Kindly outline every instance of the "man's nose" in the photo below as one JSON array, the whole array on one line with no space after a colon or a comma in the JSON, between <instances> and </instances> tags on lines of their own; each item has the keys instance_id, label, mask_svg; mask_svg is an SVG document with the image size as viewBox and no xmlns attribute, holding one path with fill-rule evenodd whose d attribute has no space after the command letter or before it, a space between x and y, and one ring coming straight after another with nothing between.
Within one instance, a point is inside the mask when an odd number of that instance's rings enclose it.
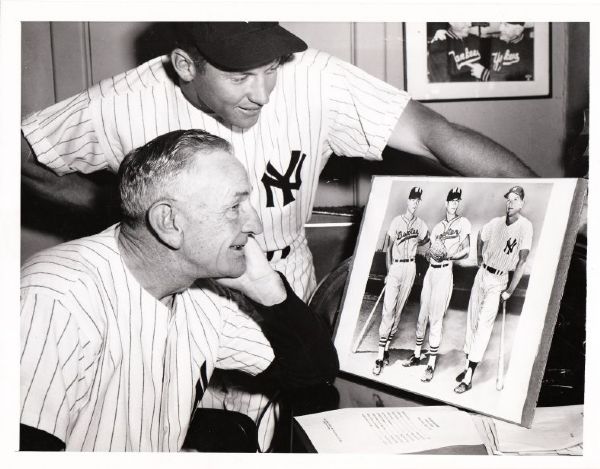
<instances>
[{"instance_id":1,"label":"man's nose","mask_svg":"<svg viewBox=\"0 0 600 469\"><path fill-rule=\"evenodd\" d=\"M253 103L263 106L269 102L269 98L271 90L268 80L263 76L259 75L253 80L252 85L249 92L248 97Z\"/></svg>"},{"instance_id":2,"label":"man's nose","mask_svg":"<svg viewBox=\"0 0 600 469\"><path fill-rule=\"evenodd\" d=\"M242 228L243 232L247 233L256 234L260 234L263 230L262 223L255 209L251 205L246 211L246 218Z\"/></svg>"}]
</instances>

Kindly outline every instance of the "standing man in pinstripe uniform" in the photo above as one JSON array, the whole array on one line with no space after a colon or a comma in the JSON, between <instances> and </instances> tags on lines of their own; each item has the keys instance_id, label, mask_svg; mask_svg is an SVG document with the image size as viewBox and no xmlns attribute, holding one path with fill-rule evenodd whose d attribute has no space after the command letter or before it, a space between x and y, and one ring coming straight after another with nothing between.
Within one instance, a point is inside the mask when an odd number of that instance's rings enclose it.
<instances>
[{"instance_id":1,"label":"standing man in pinstripe uniform","mask_svg":"<svg viewBox=\"0 0 600 469\"><path fill-rule=\"evenodd\" d=\"M21 450L60 449L79 451L180 451L196 408L215 368L233 369L268 378L282 389L293 389L333 380L337 371L337 357L326 325L297 298L286 279L271 268L253 237L261 232L260 220L250 202L251 189L245 169L232 155L229 143L202 130L168 132L129 154L124 160L118 175L124 221L99 234L65 243L38 253L24 264L21 274ZM191 446L215 451L204 442L196 442ZM224 287L211 279L217 279L247 296Z\"/></svg>"},{"instance_id":2,"label":"standing man in pinstripe uniform","mask_svg":"<svg viewBox=\"0 0 600 469\"><path fill-rule=\"evenodd\" d=\"M90 205L96 196L90 182L71 173L90 173L104 168L116 172L123 157L130 150L161 134L176 129L201 128L230 141L240 162L247 168L253 189L251 200L261 219L265 231L256 238L276 268L284 273L300 297L307 300L316 286L311 254L306 244L304 224L310 218L320 173L331 154L379 160L386 145L404 151L435 158L462 174L477 176L531 176L532 172L508 150L477 133L449 122L441 116L411 99L407 94L324 52L308 49L304 42L275 23L216 22L212 23L176 23L178 41L170 56L158 57L134 69L103 81L77 95L24 118L21 128L38 162L60 175L71 174L58 180L35 163L32 154L25 150L22 167L24 183L50 200Z\"/></svg>"},{"instance_id":3,"label":"standing man in pinstripe uniform","mask_svg":"<svg viewBox=\"0 0 600 469\"><path fill-rule=\"evenodd\" d=\"M525 194L522 186L512 186L504 196L506 200L506 215L495 218L482 227L477 242L477 260L479 268L474 281L468 307L464 351L466 355L465 368L455 379L460 382L453 391L461 394L471 389L473 373L485 354L494 325L500 301L506 301L512 296L522 277L527 259L532 246L533 228L531 221L521 215ZM513 273L509 284L509 271Z\"/></svg>"},{"instance_id":4,"label":"standing man in pinstripe uniform","mask_svg":"<svg viewBox=\"0 0 600 469\"><path fill-rule=\"evenodd\" d=\"M316 286L312 257L306 241L304 225L311 215L320 172L332 154L379 160L386 145L400 150L438 159L462 174L493 176L529 176L533 174L514 154L478 133L451 123L438 114L410 99L407 94L324 52L308 48L303 41L276 23L228 22L176 23L177 45L168 56L158 57L122 74L104 80L75 96L27 116L22 120L22 131L26 141L22 154L22 180L24 185L48 200L70 205L90 206L103 197L89 180L77 174L106 169L116 172L125 154L159 135L177 129L201 128L232 143L235 156L247 170L252 188L250 199L262 222L263 232L255 237L275 269L283 273L298 296L307 301ZM256 417L261 413L262 397L250 400L237 393L205 393L204 404L245 412ZM57 178L51 172L68 176Z\"/></svg>"},{"instance_id":5,"label":"standing man in pinstripe uniform","mask_svg":"<svg viewBox=\"0 0 600 469\"><path fill-rule=\"evenodd\" d=\"M406 212L394 218L391 223L385 238L383 248L386 253L386 260L387 274L385 280L385 287L382 315L379 330L379 340L377 356L373 370L373 375L379 375L384 365L389 365L389 347L392 339L397 332L402 311L413 285L416 273L415 257L418 246L425 244L430 240L427 226L424 221L416 216L416 212L421 201L423 190L419 187L412 187L408 196Z\"/></svg>"}]
</instances>

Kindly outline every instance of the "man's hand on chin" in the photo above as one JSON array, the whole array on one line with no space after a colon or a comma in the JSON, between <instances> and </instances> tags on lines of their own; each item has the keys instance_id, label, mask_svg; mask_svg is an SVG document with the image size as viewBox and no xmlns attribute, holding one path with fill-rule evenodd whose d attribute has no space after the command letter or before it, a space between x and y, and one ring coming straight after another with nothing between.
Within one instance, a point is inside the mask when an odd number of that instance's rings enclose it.
<instances>
[{"instance_id":1,"label":"man's hand on chin","mask_svg":"<svg viewBox=\"0 0 600 469\"><path fill-rule=\"evenodd\" d=\"M283 302L287 296L283 282L279 275L270 265L264 253L256 241L253 237L249 237L244 249L246 264L246 270L240 277L234 278L223 278L216 280L221 284L229 288L240 291L254 301L265 306L270 306Z\"/></svg>"}]
</instances>

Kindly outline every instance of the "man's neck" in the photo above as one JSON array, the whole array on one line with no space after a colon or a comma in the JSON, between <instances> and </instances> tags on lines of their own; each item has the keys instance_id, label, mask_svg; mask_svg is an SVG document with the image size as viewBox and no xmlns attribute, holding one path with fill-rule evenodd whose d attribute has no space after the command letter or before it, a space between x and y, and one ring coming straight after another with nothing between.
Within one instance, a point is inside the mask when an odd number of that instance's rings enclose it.
<instances>
[{"instance_id":1,"label":"man's neck","mask_svg":"<svg viewBox=\"0 0 600 469\"><path fill-rule=\"evenodd\" d=\"M446 220L449 222L457 218L458 218L458 214L454 213L454 214L447 212L446 215Z\"/></svg>"},{"instance_id":2,"label":"man's neck","mask_svg":"<svg viewBox=\"0 0 600 469\"><path fill-rule=\"evenodd\" d=\"M517 221L520 217L519 213L512 216L511 216L507 214L506 217L505 221L506 225L511 225Z\"/></svg>"},{"instance_id":3,"label":"man's neck","mask_svg":"<svg viewBox=\"0 0 600 469\"><path fill-rule=\"evenodd\" d=\"M415 218L416 217L413 211L413 213L406 211L404 215L406 219L410 220L409 221Z\"/></svg>"},{"instance_id":4,"label":"man's neck","mask_svg":"<svg viewBox=\"0 0 600 469\"><path fill-rule=\"evenodd\" d=\"M187 102L197 109L210 116L216 119L220 119L219 118L216 113L203 102L199 97L196 91L190 83L183 82L182 80L179 80L179 86L182 93Z\"/></svg>"},{"instance_id":5,"label":"man's neck","mask_svg":"<svg viewBox=\"0 0 600 469\"><path fill-rule=\"evenodd\" d=\"M119 251L127 268L141 286L145 290L168 307L172 306L174 294L188 287L187 282L176 276L177 269L167 268L173 265L172 255L169 250L165 248L149 233L144 228L136 229L122 224L118 236L118 245Z\"/></svg>"}]
</instances>

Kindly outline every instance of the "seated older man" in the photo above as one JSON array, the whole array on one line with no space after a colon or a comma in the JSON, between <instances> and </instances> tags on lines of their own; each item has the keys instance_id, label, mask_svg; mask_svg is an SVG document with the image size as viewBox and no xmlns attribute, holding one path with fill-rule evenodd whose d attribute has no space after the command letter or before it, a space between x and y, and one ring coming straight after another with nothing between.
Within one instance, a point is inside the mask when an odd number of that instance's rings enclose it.
<instances>
[{"instance_id":1,"label":"seated older man","mask_svg":"<svg viewBox=\"0 0 600 469\"><path fill-rule=\"evenodd\" d=\"M339 363L326 327L293 292L283 276L272 270L252 236L263 230L248 197L251 189L245 169L232 154L229 143L199 129L167 133L128 154L120 167L119 176L123 221L94 236L68 242L36 254L23 265L21 275L21 450L54 449L93 451L180 451L199 401L215 368L240 370L251 375L265 375L281 389L294 389L334 380Z\"/></svg>"}]
</instances>

